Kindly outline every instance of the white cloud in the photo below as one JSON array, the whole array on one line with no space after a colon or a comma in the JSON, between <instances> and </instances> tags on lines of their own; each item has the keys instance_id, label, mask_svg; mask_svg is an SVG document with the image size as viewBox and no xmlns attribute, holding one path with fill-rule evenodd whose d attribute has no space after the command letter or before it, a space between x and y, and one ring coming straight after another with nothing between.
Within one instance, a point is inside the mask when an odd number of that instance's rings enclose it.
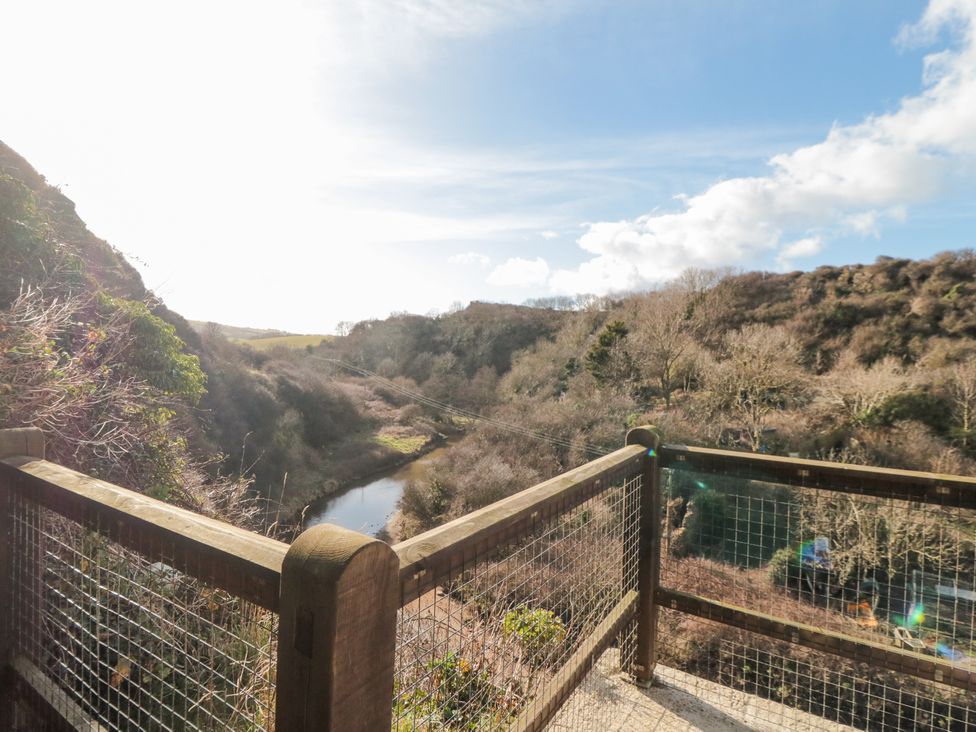
<instances>
[{"instance_id":1,"label":"white cloud","mask_svg":"<svg viewBox=\"0 0 976 732\"><path fill-rule=\"evenodd\" d=\"M573 12L580 3L563 0L540 0L531 4L520 0L471 0L461 3L451 0L346 0L321 4L325 16L326 38L334 79L339 80L353 69L389 77L405 70L421 70L437 53L438 41L480 37L506 29L524 26Z\"/></svg>"},{"instance_id":2,"label":"white cloud","mask_svg":"<svg viewBox=\"0 0 976 732\"><path fill-rule=\"evenodd\" d=\"M540 232L540 236L544 239L548 240L552 240L558 238L559 236L558 232L551 230L547 230Z\"/></svg>"},{"instance_id":3,"label":"white cloud","mask_svg":"<svg viewBox=\"0 0 976 732\"><path fill-rule=\"evenodd\" d=\"M812 236L797 240L785 245L782 249L777 259L780 266L784 271L791 268L793 259L813 256L822 250L824 242L822 236Z\"/></svg>"},{"instance_id":4,"label":"white cloud","mask_svg":"<svg viewBox=\"0 0 976 732\"><path fill-rule=\"evenodd\" d=\"M530 260L517 257L510 258L502 264L494 268L487 278L487 282L492 285L507 287L526 287L543 285L549 277L550 269L546 261L540 257Z\"/></svg>"},{"instance_id":5,"label":"white cloud","mask_svg":"<svg viewBox=\"0 0 976 732\"><path fill-rule=\"evenodd\" d=\"M876 236L881 218L904 218L905 207L934 198L976 152L976 2L972 0L932 0L918 25L902 33L901 38L933 38L938 31L948 28L962 40L958 47L925 57L923 92L903 100L896 112L870 117L860 124L834 127L823 142L772 157L766 176L736 178L719 182L697 195L679 197L682 209L671 213L651 213L632 220L591 223L577 243L595 256L574 271L559 270L551 277L551 288L560 292L607 292L670 279L688 266L711 267L746 262L771 253L783 262L822 246L829 236L843 231Z\"/></svg>"},{"instance_id":6,"label":"white cloud","mask_svg":"<svg viewBox=\"0 0 976 732\"><path fill-rule=\"evenodd\" d=\"M638 269L635 265L620 257L598 257L580 265L576 271L560 270L555 272L550 279L550 288L557 292L576 294L583 293L609 293L636 289L643 283Z\"/></svg>"},{"instance_id":7,"label":"white cloud","mask_svg":"<svg viewBox=\"0 0 976 732\"><path fill-rule=\"evenodd\" d=\"M481 267L488 267L491 262L489 257L481 253L469 251L461 254L452 255L447 261L452 264L463 265L475 265Z\"/></svg>"}]
</instances>

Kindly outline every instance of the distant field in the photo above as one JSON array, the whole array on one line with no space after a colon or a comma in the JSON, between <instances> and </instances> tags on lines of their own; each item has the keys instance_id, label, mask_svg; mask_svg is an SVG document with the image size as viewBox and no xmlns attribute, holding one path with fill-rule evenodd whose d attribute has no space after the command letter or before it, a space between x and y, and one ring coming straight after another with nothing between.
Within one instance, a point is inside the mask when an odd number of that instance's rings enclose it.
<instances>
[{"instance_id":1,"label":"distant field","mask_svg":"<svg viewBox=\"0 0 976 732\"><path fill-rule=\"evenodd\" d=\"M189 320L190 325L199 333L206 334L212 327L216 327L225 338L238 341L262 339L266 338L288 336L293 334L280 330L233 326L203 321Z\"/></svg>"},{"instance_id":2,"label":"distant field","mask_svg":"<svg viewBox=\"0 0 976 732\"><path fill-rule=\"evenodd\" d=\"M331 340L334 336L326 335L288 335L284 336L265 337L248 339L234 339L236 342L248 345L257 350L267 350L275 347L298 348L304 348L307 346L317 346L324 341Z\"/></svg>"}]
</instances>

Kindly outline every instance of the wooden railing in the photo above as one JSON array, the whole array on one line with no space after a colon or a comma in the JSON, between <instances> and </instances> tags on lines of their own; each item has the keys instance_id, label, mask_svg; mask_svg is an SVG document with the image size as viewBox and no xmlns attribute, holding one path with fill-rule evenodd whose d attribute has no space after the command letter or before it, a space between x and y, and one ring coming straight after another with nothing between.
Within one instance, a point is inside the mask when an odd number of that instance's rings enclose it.
<instances>
[{"instance_id":1,"label":"wooden railing","mask_svg":"<svg viewBox=\"0 0 976 732\"><path fill-rule=\"evenodd\" d=\"M827 491L963 510L976 509L976 478L817 461L678 445L665 445L660 448L660 466L665 469L684 468L695 472L771 484ZM817 628L657 585L654 593L657 604L795 644L963 689L976 691L976 673L943 660L895 647Z\"/></svg>"},{"instance_id":2,"label":"wooden railing","mask_svg":"<svg viewBox=\"0 0 976 732\"><path fill-rule=\"evenodd\" d=\"M396 557L386 543L336 527L317 527L289 545L162 502L45 461L43 437L36 429L0 430L0 667L4 681L0 728L137 729L145 727L219 729L376 729L375 720L389 720L392 676ZM216 691L186 670L190 660L169 657L180 645L220 666L213 675L229 700L218 703L206 698ZM362 656L356 670L383 678L365 685L329 660ZM386 648L375 629L386 629Z\"/></svg>"},{"instance_id":3,"label":"wooden railing","mask_svg":"<svg viewBox=\"0 0 976 732\"><path fill-rule=\"evenodd\" d=\"M618 451L392 547L369 537L332 526L312 527L290 546L81 474L45 460L43 438L37 430L0 430L0 662L6 691L0 707L0 727L32 719L67 729L134 729L139 718L196 728L307 730L391 730L433 718L448 686L435 669L471 650L467 635L481 634L482 707L466 697L466 725L483 718L517 730L543 730L603 653L618 646L622 668L642 687L652 682L657 658L658 614L662 608L970 692L976 691L976 675L971 668L891 643L823 628L672 585L662 577L663 478L681 470L748 481L967 511L976 508L976 479L888 470L661 444L652 428L637 428ZM590 572L578 583L597 590L572 600L573 610L546 614L559 642L506 673L526 692L519 699L505 699L491 679L505 663L504 652L515 641L500 627L514 609L543 610L560 605L559 571ZM199 697L187 672L159 649L177 643L151 627L152 612L160 612L168 634L187 633L186 648L206 648L237 707ZM185 626L170 618L163 602L175 606ZM223 637L228 646L256 648L255 654L221 648ZM263 685L245 684L249 673L261 676ZM59 627L68 639L48 636ZM240 671L237 680L221 663Z\"/></svg>"},{"instance_id":4,"label":"wooden railing","mask_svg":"<svg viewBox=\"0 0 976 732\"><path fill-rule=\"evenodd\" d=\"M610 543L588 547L590 552L612 552L617 587L610 601L574 614L581 636L564 652L551 654L552 669L520 678L534 689L533 696L507 720L512 730L543 730L599 658L642 611L648 616L638 627L638 647L627 664L641 681L647 681L653 666L653 622L650 605L641 605L640 588L650 597L644 577L651 577L653 538L651 534L655 484L645 478L655 472L651 469L656 436L645 430L633 430L624 448L394 546L400 562L401 656L410 640L418 635L423 612L410 610L427 593L459 582L478 587L473 577L490 567L496 584L518 574L523 606L538 600L548 555L566 552L566 535L552 536L553 527L573 516L583 520L592 506L612 504L616 512L609 526L597 535ZM445 623L443 644L452 649L464 647L463 633L493 635L503 619L479 610L486 617L466 628ZM394 723L414 728L416 713L400 710ZM403 668L398 668L402 696L414 693ZM606 572L585 563L574 565L579 572ZM465 606L484 606L482 599L465 602L457 613L463 615ZM467 662L477 664L485 657L476 650ZM616 500L606 497L611 490L619 492ZM508 559L520 552L526 558ZM515 601L502 602L505 609ZM634 571L624 571L629 563Z\"/></svg>"}]
</instances>

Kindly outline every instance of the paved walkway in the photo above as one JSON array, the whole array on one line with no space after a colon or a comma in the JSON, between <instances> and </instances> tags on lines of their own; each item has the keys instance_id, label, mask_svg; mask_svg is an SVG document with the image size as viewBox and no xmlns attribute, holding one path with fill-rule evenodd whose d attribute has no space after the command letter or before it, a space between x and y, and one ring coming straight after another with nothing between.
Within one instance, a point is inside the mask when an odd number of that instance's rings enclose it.
<instances>
[{"instance_id":1,"label":"paved walkway","mask_svg":"<svg viewBox=\"0 0 976 732\"><path fill-rule=\"evenodd\" d=\"M617 672L617 651L612 650L604 654L597 666L548 727L549 732L641 732L645 731L664 732L698 730L709 732L721 731L742 732L784 730L803 732L848 730L852 728L824 720L786 706L707 681L673 669L659 667L657 674L658 684L648 689L641 689L629 683Z\"/></svg>"}]
</instances>

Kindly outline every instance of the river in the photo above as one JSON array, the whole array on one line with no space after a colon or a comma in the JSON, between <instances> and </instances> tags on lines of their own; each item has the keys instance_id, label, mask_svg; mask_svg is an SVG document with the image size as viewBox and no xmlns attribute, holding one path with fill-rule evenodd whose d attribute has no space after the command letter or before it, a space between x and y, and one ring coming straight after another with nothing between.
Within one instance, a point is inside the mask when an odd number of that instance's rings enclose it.
<instances>
[{"instance_id":1,"label":"river","mask_svg":"<svg viewBox=\"0 0 976 732\"><path fill-rule=\"evenodd\" d=\"M318 499L310 504L306 512L305 528L322 523L330 523L374 536L386 527L387 523L397 509L397 504L408 482L427 478L430 464L450 448L449 442L433 450L381 477L376 477L332 495Z\"/></svg>"}]
</instances>

